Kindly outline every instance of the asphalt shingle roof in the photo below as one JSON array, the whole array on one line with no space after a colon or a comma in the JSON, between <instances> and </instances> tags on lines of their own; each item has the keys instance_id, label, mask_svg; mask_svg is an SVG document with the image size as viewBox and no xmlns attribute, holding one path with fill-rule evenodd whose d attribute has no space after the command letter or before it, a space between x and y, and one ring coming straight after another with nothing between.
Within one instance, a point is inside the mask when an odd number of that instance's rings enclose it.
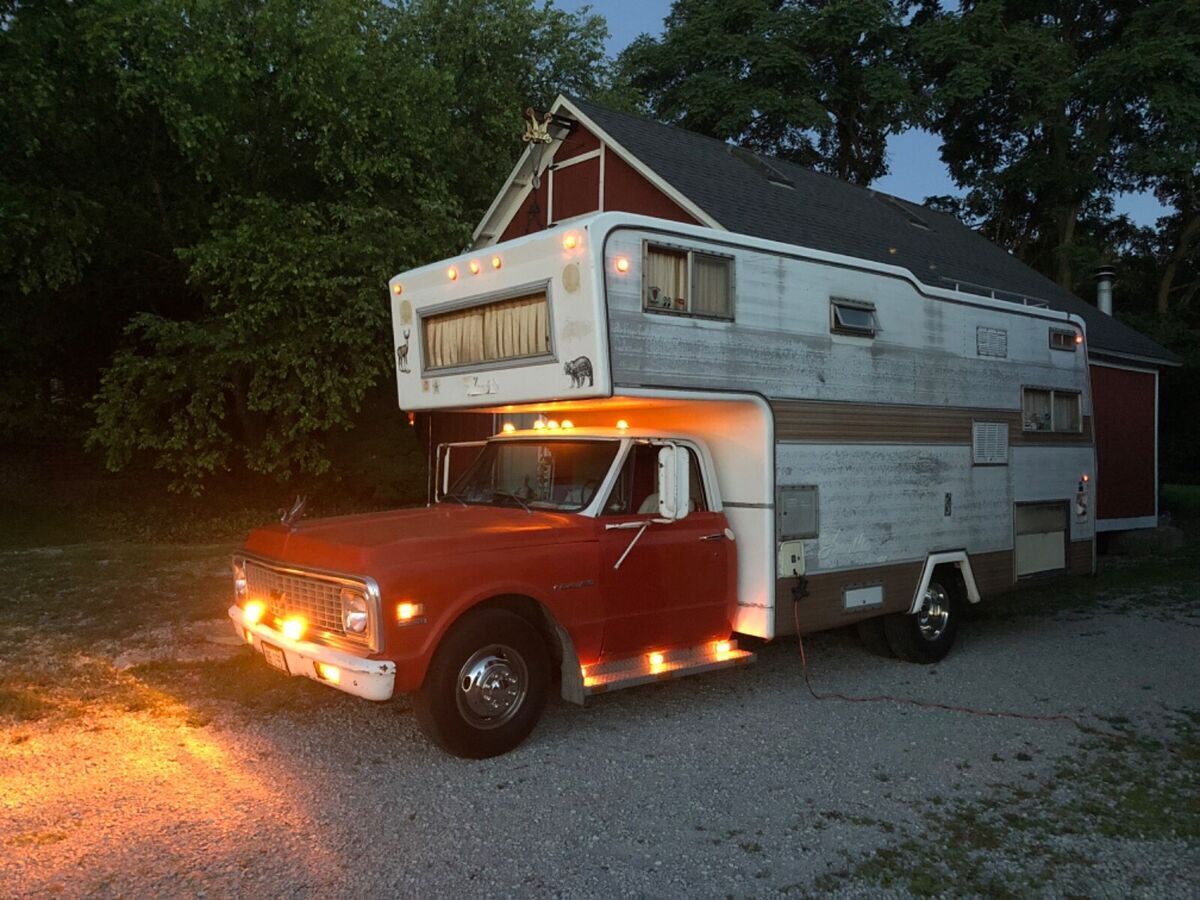
<instances>
[{"instance_id":1,"label":"asphalt shingle roof","mask_svg":"<svg viewBox=\"0 0 1200 900\"><path fill-rule=\"evenodd\" d=\"M1179 359L1157 343L1067 291L948 214L852 184L783 160L759 157L792 183L791 188L770 182L762 169L721 141L570 97L571 102L623 147L729 231L905 267L928 285L983 292L994 290L1045 302L1052 308L1079 315L1086 323L1090 348L1097 353L1110 352L1175 364ZM913 225L913 216L928 227Z\"/></svg>"}]
</instances>

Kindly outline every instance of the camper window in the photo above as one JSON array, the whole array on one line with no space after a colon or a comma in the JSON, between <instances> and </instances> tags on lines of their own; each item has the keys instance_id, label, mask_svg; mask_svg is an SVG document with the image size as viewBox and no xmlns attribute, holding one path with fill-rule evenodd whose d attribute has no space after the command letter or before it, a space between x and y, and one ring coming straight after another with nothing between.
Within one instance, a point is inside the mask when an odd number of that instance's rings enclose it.
<instances>
[{"instance_id":1,"label":"camper window","mask_svg":"<svg viewBox=\"0 0 1200 900\"><path fill-rule=\"evenodd\" d=\"M1078 392L1036 388L1023 388L1023 430L1028 431L1064 433L1078 433L1082 430L1081 411L1080 405L1081 397Z\"/></svg>"},{"instance_id":2,"label":"camper window","mask_svg":"<svg viewBox=\"0 0 1200 900\"><path fill-rule=\"evenodd\" d=\"M1077 351L1077 333L1073 330L1056 329L1051 328L1049 334L1050 347L1054 349L1072 352Z\"/></svg>"},{"instance_id":3,"label":"camper window","mask_svg":"<svg viewBox=\"0 0 1200 900\"><path fill-rule=\"evenodd\" d=\"M548 299L544 290L534 293L483 303L446 313L422 317L422 331L425 368L429 370L475 365L551 355Z\"/></svg>"},{"instance_id":4,"label":"camper window","mask_svg":"<svg viewBox=\"0 0 1200 900\"><path fill-rule=\"evenodd\" d=\"M831 301L831 330L836 333L873 338L878 330L874 306L868 303L834 298Z\"/></svg>"},{"instance_id":5,"label":"camper window","mask_svg":"<svg viewBox=\"0 0 1200 900\"><path fill-rule=\"evenodd\" d=\"M647 244L644 287L644 310L725 319L733 319L732 258L678 248Z\"/></svg>"}]
</instances>

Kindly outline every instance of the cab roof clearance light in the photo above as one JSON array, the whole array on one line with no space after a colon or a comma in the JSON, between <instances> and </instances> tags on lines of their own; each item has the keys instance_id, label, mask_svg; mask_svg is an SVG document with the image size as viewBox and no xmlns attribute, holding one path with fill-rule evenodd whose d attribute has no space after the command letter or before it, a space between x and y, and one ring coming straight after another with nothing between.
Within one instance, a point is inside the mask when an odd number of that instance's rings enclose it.
<instances>
[{"instance_id":1,"label":"cab roof clearance light","mask_svg":"<svg viewBox=\"0 0 1200 900\"><path fill-rule=\"evenodd\" d=\"M570 419L565 419L560 423L560 427L565 430L574 428L574 424Z\"/></svg>"},{"instance_id":2,"label":"cab roof clearance light","mask_svg":"<svg viewBox=\"0 0 1200 900\"><path fill-rule=\"evenodd\" d=\"M623 431L629 429L629 424L625 419L621 419L617 421L616 426L617 429Z\"/></svg>"},{"instance_id":3,"label":"cab roof clearance light","mask_svg":"<svg viewBox=\"0 0 1200 900\"><path fill-rule=\"evenodd\" d=\"M546 420L541 419L537 419L533 424L534 430L544 430L547 426Z\"/></svg>"},{"instance_id":4,"label":"cab roof clearance light","mask_svg":"<svg viewBox=\"0 0 1200 900\"><path fill-rule=\"evenodd\" d=\"M505 422L502 427L502 431L505 433L512 433L515 431L515 427L513 423L509 422Z\"/></svg>"}]
</instances>

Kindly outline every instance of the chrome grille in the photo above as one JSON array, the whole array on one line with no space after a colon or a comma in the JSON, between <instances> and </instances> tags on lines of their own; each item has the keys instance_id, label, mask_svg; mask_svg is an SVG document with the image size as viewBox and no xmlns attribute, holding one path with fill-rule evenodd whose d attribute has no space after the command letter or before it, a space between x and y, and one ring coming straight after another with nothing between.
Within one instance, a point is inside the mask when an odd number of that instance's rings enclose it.
<instances>
[{"instance_id":1,"label":"chrome grille","mask_svg":"<svg viewBox=\"0 0 1200 900\"><path fill-rule=\"evenodd\" d=\"M274 624L272 619L300 615L308 622L307 639L331 640L369 646L374 616L366 634L347 633L343 628L340 595L342 587L352 587L365 592L367 586L345 579L276 568L248 558L245 563L248 596L266 602L268 610L267 623Z\"/></svg>"}]
</instances>

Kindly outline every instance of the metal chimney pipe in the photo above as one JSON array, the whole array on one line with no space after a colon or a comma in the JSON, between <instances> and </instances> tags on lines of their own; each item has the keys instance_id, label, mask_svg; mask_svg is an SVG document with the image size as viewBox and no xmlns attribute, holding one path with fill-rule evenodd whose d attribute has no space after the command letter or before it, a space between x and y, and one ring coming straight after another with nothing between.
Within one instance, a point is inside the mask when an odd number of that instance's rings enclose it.
<instances>
[{"instance_id":1,"label":"metal chimney pipe","mask_svg":"<svg viewBox=\"0 0 1200 900\"><path fill-rule=\"evenodd\" d=\"M1112 265L1103 265L1097 268L1095 275L1097 282L1097 307L1104 314L1112 316L1113 312L1112 301L1112 294L1116 271Z\"/></svg>"}]
</instances>

